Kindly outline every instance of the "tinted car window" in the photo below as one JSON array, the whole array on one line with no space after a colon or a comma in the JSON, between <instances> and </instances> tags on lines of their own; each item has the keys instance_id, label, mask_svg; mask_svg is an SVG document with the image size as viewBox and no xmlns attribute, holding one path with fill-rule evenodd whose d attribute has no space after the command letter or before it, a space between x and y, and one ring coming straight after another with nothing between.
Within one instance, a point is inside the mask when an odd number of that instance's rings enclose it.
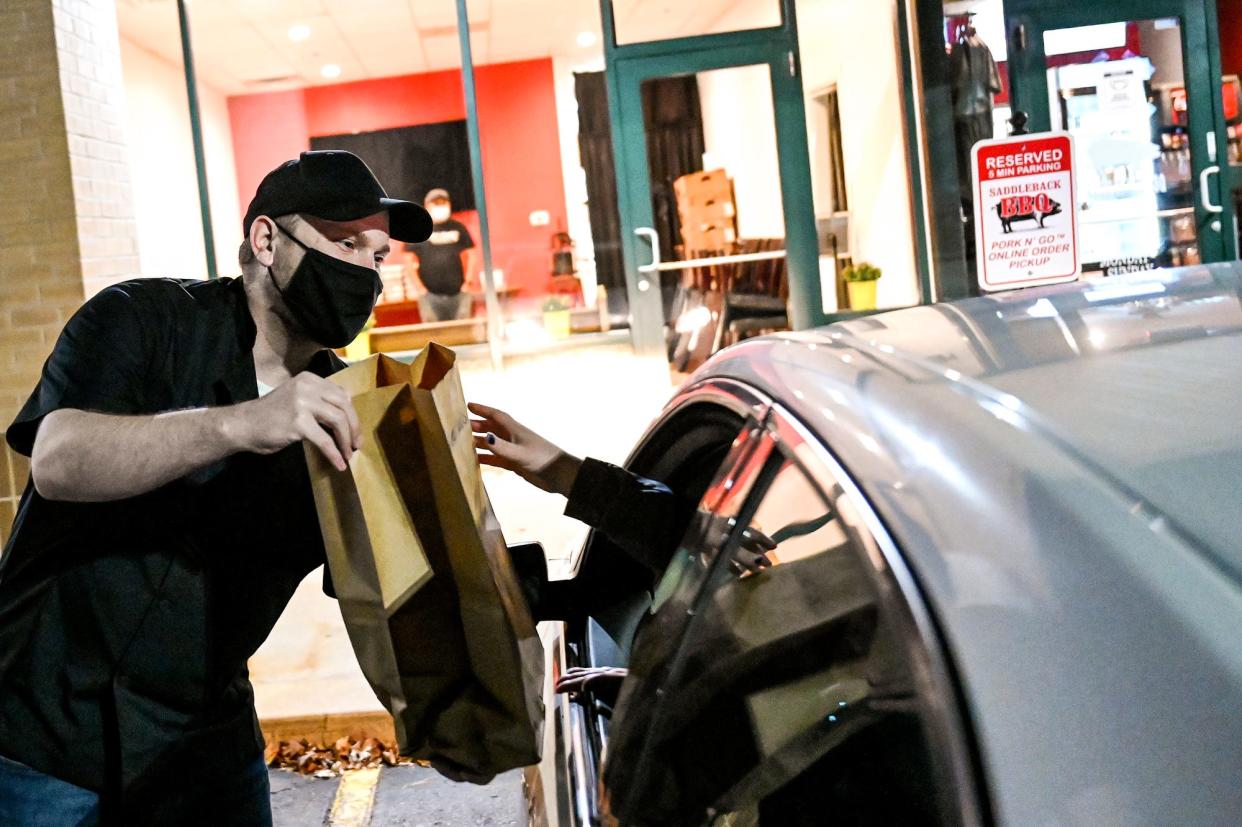
<instances>
[{"instance_id":1,"label":"tinted car window","mask_svg":"<svg viewBox=\"0 0 1242 827\"><path fill-rule=\"evenodd\" d=\"M646 748L652 729L651 724L671 666L679 662L678 656L695 600L712 569L717 550L725 544L773 449L773 439L753 420L746 425L733 444L720 470L701 498L689 526L659 584L650 611L640 625L626 677L610 730L605 775L606 784L618 794L613 806L622 807L631 795L636 803L643 798L638 776L644 772Z\"/></svg>"},{"instance_id":2,"label":"tinted car window","mask_svg":"<svg viewBox=\"0 0 1242 827\"><path fill-rule=\"evenodd\" d=\"M895 635L881 611L873 574L856 540L858 525L850 499L838 490L826 496L792 458L775 449L752 473L753 493L711 513L711 527L687 554L668 606L688 617L663 681L639 772L631 814L665 823L699 823L716 813L728 822L790 825L834 823L936 823L913 682ZM756 568L755 554L763 550L770 565Z\"/></svg>"},{"instance_id":3,"label":"tinted car window","mask_svg":"<svg viewBox=\"0 0 1242 827\"><path fill-rule=\"evenodd\" d=\"M695 516L668 568L657 585L652 610L657 613L671 599L676 605L688 608L701 590L717 551L726 542L749 495L760 477L774 444L758 425L753 424L742 432L716 478L701 498Z\"/></svg>"}]
</instances>

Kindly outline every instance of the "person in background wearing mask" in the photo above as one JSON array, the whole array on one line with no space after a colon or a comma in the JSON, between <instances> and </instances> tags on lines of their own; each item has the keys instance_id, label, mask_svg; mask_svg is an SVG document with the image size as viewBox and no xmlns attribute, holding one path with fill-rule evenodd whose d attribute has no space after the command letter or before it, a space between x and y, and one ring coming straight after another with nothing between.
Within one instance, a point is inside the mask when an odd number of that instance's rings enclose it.
<instances>
[{"instance_id":1,"label":"person in background wearing mask","mask_svg":"<svg viewBox=\"0 0 1242 827\"><path fill-rule=\"evenodd\" d=\"M449 321L470 318L472 314L473 297L462 289L469 284L468 274L472 273L470 250L474 248L474 242L467 228L452 217L452 208L448 191L436 188L430 191L424 199L424 204L434 223L432 234L425 243L407 246L406 250L414 253L419 261L418 277L424 290L419 299L420 316L423 322Z\"/></svg>"},{"instance_id":2,"label":"person in background wearing mask","mask_svg":"<svg viewBox=\"0 0 1242 827\"><path fill-rule=\"evenodd\" d=\"M382 286L377 272L392 239L419 243L431 234L431 219L419 204L390 199L364 163L350 152L305 152L265 176L244 218L240 278L209 281L142 279L111 286L92 298L68 321L45 366L41 380L6 434L11 448L31 458L31 475L0 563L0 825L271 825L270 792L246 665L304 577L326 561L302 446L305 439L341 470L362 442L350 395L326 378L344 365L330 349L348 344L367 322Z\"/></svg>"}]
</instances>

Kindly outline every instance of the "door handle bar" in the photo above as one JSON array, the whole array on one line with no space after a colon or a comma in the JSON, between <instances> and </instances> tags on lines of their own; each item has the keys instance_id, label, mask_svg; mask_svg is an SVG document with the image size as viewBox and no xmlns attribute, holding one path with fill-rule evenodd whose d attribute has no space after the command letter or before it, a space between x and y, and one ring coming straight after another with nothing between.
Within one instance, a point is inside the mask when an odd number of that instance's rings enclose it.
<instances>
[{"instance_id":1,"label":"door handle bar","mask_svg":"<svg viewBox=\"0 0 1242 827\"><path fill-rule=\"evenodd\" d=\"M1219 214L1223 212L1223 207L1212 203L1209 188L1209 178L1214 174L1218 174L1222 171L1219 165L1213 165L1205 168L1201 171L1199 181L1199 188L1201 203L1204 210L1211 214Z\"/></svg>"},{"instance_id":2,"label":"door handle bar","mask_svg":"<svg viewBox=\"0 0 1242 827\"><path fill-rule=\"evenodd\" d=\"M659 239L659 234L654 228L648 227L639 227L634 230L634 234L639 237L646 238L651 246L652 256L652 260L649 264L638 266L639 272L654 272L658 271L661 261L661 257Z\"/></svg>"}]
</instances>

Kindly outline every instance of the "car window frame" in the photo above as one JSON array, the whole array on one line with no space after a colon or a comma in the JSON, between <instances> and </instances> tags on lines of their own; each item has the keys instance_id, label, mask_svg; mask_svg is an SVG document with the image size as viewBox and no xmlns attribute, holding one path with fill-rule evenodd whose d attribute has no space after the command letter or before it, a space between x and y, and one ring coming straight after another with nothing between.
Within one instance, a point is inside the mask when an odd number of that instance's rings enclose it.
<instances>
[{"instance_id":1,"label":"car window frame","mask_svg":"<svg viewBox=\"0 0 1242 827\"><path fill-rule=\"evenodd\" d=\"M651 729L656 732L670 705L676 704L676 692L669 689L678 685L690 637L687 633L717 580L717 569L726 565L741 534L750 523L783 464L775 459L780 456L794 464L828 506L838 512L850 535L850 546L871 578L879 608L897 634L914 683L940 810L949 823L980 825L988 823L979 772L956 683L941 638L915 578L870 501L823 442L783 406L774 401L765 407L759 430L748 439L753 446L744 462L729 475L752 474L755 478L737 512L734 524L722 540L717 533L709 569L699 580L680 633L681 638L661 687L653 687ZM650 765L650 750L644 749L638 757L642 764L632 777L639 783L658 767ZM686 542L705 542L701 513L692 524ZM723 473L728 460L715 487L728 485ZM710 504L713 510L727 500L721 499ZM742 433L753 425L748 421Z\"/></svg>"},{"instance_id":2,"label":"car window frame","mask_svg":"<svg viewBox=\"0 0 1242 827\"><path fill-rule=\"evenodd\" d=\"M784 406L773 401L765 423L835 510L843 493L852 507L846 523L851 527L869 573L873 574L881 610L890 620L904 646L920 703L920 718L924 726L942 811L952 821L970 827L992 823L983 774L965 704L947 647L917 579L868 496L825 443Z\"/></svg>"}]
</instances>

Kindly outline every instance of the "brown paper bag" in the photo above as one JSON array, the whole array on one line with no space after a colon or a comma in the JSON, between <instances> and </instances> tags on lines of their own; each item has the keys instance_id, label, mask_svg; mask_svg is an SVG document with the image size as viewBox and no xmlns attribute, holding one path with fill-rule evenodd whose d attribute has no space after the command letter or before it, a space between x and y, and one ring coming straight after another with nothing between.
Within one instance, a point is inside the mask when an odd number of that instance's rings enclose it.
<instances>
[{"instance_id":1,"label":"brown paper bag","mask_svg":"<svg viewBox=\"0 0 1242 827\"><path fill-rule=\"evenodd\" d=\"M432 344L410 366L378 354L331 377L350 392L364 432L364 444L345 472L336 472L312 445L305 447L332 579L352 644L365 676L393 717L402 754L427 760L449 778L485 783L498 772L539 762L542 739L543 652L482 480L453 351Z\"/></svg>"}]
</instances>

